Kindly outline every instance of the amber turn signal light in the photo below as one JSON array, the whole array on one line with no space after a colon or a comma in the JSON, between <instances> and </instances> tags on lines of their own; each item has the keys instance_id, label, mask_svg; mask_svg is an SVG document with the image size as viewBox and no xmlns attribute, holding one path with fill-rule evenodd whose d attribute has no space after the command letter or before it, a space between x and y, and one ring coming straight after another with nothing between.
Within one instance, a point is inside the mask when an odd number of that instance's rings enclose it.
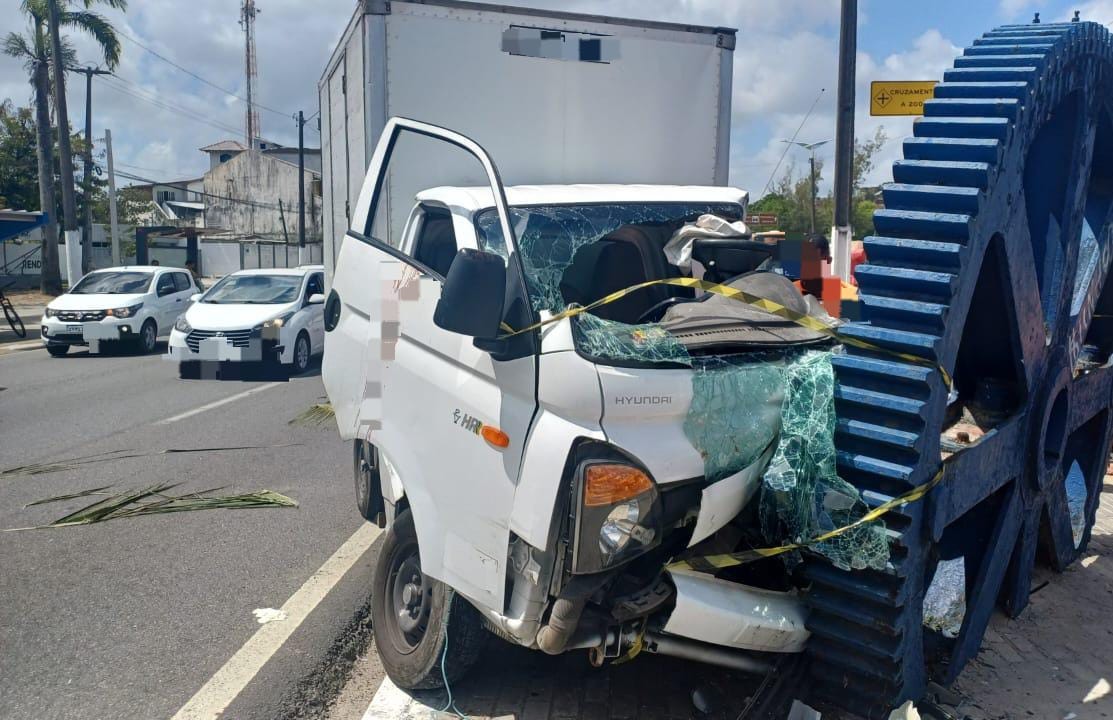
<instances>
[{"instance_id":1,"label":"amber turn signal light","mask_svg":"<svg viewBox=\"0 0 1113 720\"><path fill-rule=\"evenodd\" d=\"M585 473L584 506L601 506L613 504L632 498L644 492L652 489L653 485L649 477L642 471L629 465L603 463L588 466Z\"/></svg>"},{"instance_id":2,"label":"amber turn signal light","mask_svg":"<svg viewBox=\"0 0 1113 720\"><path fill-rule=\"evenodd\" d=\"M480 434L487 442L496 447L501 448L505 448L509 446L510 441L509 436L498 428L493 426L484 425L481 429Z\"/></svg>"}]
</instances>

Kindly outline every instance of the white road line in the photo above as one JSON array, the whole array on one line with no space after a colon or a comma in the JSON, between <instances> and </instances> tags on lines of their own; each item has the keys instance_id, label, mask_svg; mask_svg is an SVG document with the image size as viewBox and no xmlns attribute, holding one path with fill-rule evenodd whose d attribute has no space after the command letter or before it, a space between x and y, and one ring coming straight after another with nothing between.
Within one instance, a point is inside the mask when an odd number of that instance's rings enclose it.
<instances>
[{"instance_id":1,"label":"white road line","mask_svg":"<svg viewBox=\"0 0 1113 720\"><path fill-rule=\"evenodd\" d=\"M328 593L368 549L382 532L377 526L365 522L286 602L280 609L287 614L287 619L262 625L255 633L193 697L173 716L173 720L206 720L219 717L230 704Z\"/></svg>"},{"instance_id":2,"label":"white road line","mask_svg":"<svg viewBox=\"0 0 1113 720\"><path fill-rule=\"evenodd\" d=\"M154 425L164 425L173 423L196 415L204 412L247 397L284 384L281 382L273 382L209 403L174 416L155 422Z\"/></svg>"},{"instance_id":3,"label":"white road line","mask_svg":"<svg viewBox=\"0 0 1113 720\"><path fill-rule=\"evenodd\" d=\"M384 677L361 720L432 720L443 716L438 708L431 707L414 698L406 692L398 688L388 677Z\"/></svg>"}]
</instances>

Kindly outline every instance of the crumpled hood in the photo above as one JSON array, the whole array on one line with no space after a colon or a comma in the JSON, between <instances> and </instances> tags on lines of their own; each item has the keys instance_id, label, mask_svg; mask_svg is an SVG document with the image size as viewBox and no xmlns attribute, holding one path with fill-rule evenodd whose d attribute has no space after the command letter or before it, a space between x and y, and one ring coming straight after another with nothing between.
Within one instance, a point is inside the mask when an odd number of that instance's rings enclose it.
<instances>
[{"instance_id":1,"label":"crumpled hood","mask_svg":"<svg viewBox=\"0 0 1113 720\"><path fill-rule=\"evenodd\" d=\"M198 302L193 304L185 313L186 320L194 328L216 330L249 329L294 309L294 303L275 304L218 304Z\"/></svg>"},{"instance_id":2,"label":"crumpled hood","mask_svg":"<svg viewBox=\"0 0 1113 720\"><path fill-rule=\"evenodd\" d=\"M102 310L126 307L133 305L142 301L146 294L141 293L133 294L85 294L67 293L53 299L46 307L55 310Z\"/></svg>"}]
</instances>

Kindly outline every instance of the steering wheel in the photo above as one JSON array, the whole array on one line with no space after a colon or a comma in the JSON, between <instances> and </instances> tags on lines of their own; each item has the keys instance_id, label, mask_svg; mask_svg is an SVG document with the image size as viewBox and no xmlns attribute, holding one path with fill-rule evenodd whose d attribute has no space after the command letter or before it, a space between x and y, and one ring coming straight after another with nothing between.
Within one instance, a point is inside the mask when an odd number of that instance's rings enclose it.
<instances>
[{"instance_id":1,"label":"steering wheel","mask_svg":"<svg viewBox=\"0 0 1113 720\"><path fill-rule=\"evenodd\" d=\"M658 322L668 308L676 304L683 302L692 302L694 298L689 298L676 296L672 296L660 301L649 308L638 317L635 324Z\"/></svg>"}]
</instances>

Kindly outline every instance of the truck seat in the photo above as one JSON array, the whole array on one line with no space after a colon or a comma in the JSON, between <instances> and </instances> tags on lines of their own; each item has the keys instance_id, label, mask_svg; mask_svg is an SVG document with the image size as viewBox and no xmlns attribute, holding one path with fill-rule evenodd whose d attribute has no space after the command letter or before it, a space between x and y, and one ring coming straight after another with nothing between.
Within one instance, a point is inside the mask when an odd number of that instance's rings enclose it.
<instances>
[{"instance_id":1,"label":"truck seat","mask_svg":"<svg viewBox=\"0 0 1113 720\"><path fill-rule=\"evenodd\" d=\"M566 303L586 305L611 293L647 281L680 276L679 270L666 262L663 252L663 239L653 238L653 229L634 226L624 226L595 242L579 248L562 277L560 289ZM656 286L636 291L623 298L592 311L598 317L628 323L635 323L645 311L669 297L693 297L694 293L691 289L666 286Z\"/></svg>"}]
</instances>

